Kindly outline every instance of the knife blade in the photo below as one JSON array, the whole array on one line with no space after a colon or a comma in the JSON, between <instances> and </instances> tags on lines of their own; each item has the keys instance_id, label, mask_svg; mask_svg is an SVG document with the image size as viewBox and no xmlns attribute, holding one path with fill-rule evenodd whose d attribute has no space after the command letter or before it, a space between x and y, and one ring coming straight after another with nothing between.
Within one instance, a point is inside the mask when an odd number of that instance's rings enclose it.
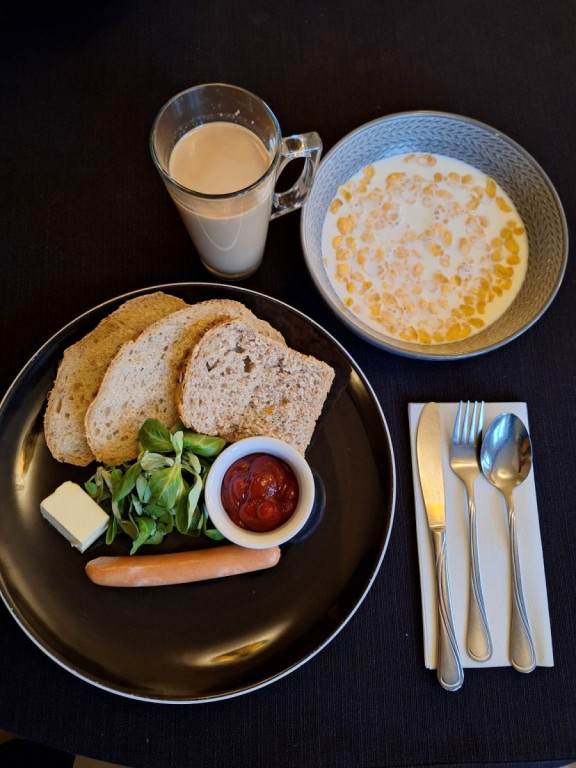
<instances>
[{"instance_id":1,"label":"knife blade","mask_svg":"<svg viewBox=\"0 0 576 768\"><path fill-rule=\"evenodd\" d=\"M438 679L443 688L450 691L456 691L463 685L464 675L452 615L446 551L446 528L444 487L442 457L442 438L439 409L437 403L426 403L421 413L418 425L416 444L419 475L424 503L435 552L435 575L438 604L438 635L437 670Z\"/></svg>"}]
</instances>

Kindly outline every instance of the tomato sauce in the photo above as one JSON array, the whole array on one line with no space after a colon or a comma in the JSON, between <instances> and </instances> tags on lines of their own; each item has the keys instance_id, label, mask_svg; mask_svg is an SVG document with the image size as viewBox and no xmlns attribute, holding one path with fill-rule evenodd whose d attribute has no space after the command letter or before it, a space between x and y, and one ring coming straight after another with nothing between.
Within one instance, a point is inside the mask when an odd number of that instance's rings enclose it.
<instances>
[{"instance_id":1,"label":"tomato sauce","mask_svg":"<svg viewBox=\"0 0 576 768\"><path fill-rule=\"evenodd\" d=\"M224 476L221 491L221 499L225 510L233 522L242 528L257 532L271 531L285 523L295 511L298 501L299 489L296 477L290 466L281 459L265 453L254 453L237 460L229 467Z\"/></svg>"}]
</instances>

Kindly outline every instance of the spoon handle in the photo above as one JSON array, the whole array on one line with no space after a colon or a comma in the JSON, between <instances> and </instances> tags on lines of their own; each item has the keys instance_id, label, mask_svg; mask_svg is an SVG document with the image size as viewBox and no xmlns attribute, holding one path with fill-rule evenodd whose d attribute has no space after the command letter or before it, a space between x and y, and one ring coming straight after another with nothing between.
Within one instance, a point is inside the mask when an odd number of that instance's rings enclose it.
<instances>
[{"instance_id":1,"label":"spoon handle","mask_svg":"<svg viewBox=\"0 0 576 768\"><path fill-rule=\"evenodd\" d=\"M480 572L476 516L476 508L473 483L469 483L467 489L469 518L470 558L471 556L467 640L467 647L468 653L475 661L484 662L491 658L493 651L492 644L484 601Z\"/></svg>"},{"instance_id":2,"label":"spoon handle","mask_svg":"<svg viewBox=\"0 0 576 768\"><path fill-rule=\"evenodd\" d=\"M536 659L530 626L525 606L520 568L514 503L512 494L506 496L506 504L508 516L511 560L512 566L512 588L513 593L511 630L509 651L512 665L518 672L529 673L536 667Z\"/></svg>"},{"instance_id":3,"label":"spoon handle","mask_svg":"<svg viewBox=\"0 0 576 768\"><path fill-rule=\"evenodd\" d=\"M438 679L443 688L450 691L456 691L463 685L464 675L459 653L452 615L446 555L446 535L444 531L433 531L433 536L435 551L435 563L439 616L439 633L438 640L437 673Z\"/></svg>"}]
</instances>

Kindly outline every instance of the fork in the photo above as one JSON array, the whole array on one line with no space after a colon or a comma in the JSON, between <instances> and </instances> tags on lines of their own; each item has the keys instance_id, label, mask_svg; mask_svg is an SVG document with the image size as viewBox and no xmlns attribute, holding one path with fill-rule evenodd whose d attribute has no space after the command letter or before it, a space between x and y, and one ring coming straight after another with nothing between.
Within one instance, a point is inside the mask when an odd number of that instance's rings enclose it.
<instances>
[{"instance_id":1,"label":"fork","mask_svg":"<svg viewBox=\"0 0 576 768\"><path fill-rule=\"evenodd\" d=\"M467 636L467 650L470 657L479 662L486 661L492 656L492 643L485 608L480 575L474 485L475 479L480 473L479 454L484 418L484 402L474 402L472 410L470 400L465 404L461 401L459 405L454 427L450 450L450 464L453 471L464 484L468 501L469 521L469 533L471 564Z\"/></svg>"}]
</instances>

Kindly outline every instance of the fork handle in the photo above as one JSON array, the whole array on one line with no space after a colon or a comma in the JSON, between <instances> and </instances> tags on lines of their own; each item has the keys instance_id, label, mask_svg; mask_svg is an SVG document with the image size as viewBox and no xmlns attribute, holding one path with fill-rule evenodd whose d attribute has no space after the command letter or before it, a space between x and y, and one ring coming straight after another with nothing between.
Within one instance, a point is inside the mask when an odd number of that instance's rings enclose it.
<instances>
[{"instance_id":1,"label":"fork handle","mask_svg":"<svg viewBox=\"0 0 576 768\"><path fill-rule=\"evenodd\" d=\"M467 639L467 651L471 658L479 662L484 662L491 658L493 650L483 595L479 562L479 558L475 500L473 485L468 485L467 491L469 514L470 561L470 576Z\"/></svg>"},{"instance_id":2,"label":"fork handle","mask_svg":"<svg viewBox=\"0 0 576 768\"><path fill-rule=\"evenodd\" d=\"M464 673L460 659L458 645L452 616L446 554L446 535L444 531L432 531L435 551L435 566L439 615L439 628L437 662L437 671L438 679L443 688L450 691L456 691L462 686L464 679Z\"/></svg>"}]
</instances>

